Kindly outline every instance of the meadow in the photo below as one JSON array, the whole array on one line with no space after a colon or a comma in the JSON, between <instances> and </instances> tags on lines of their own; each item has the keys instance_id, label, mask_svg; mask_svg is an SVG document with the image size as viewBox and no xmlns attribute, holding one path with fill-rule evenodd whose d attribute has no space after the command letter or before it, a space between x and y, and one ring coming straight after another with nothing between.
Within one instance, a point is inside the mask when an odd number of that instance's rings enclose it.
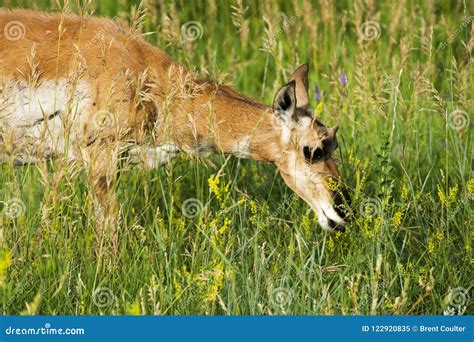
<instances>
[{"instance_id":1,"label":"meadow","mask_svg":"<svg viewBox=\"0 0 474 342\"><path fill-rule=\"evenodd\" d=\"M306 62L310 64L311 108L328 127L339 123L339 148L334 155L352 196L352 218L345 233L329 233L320 229L308 206L285 185L275 166L221 155L196 160L182 156L162 169L147 171L135 167L120 174L117 189L120 205L118 244L114 247L109 236L97 234L94 209L83 170L77 165L52 162L20 167L7 163L0 166L0 310L3 314L88 315L92 314L211 315L282 315L361 314L446 315L473 314L472 295L473 282L472 225L474 191L472 118L473 100L473 1L371 1L353 0L231 1L144 1L140 10L136 0L107 0L81 4L50 1L0 0L0 6L76 12L94 10L95 15L110 17L127 24L134 22L153 44L160 47L179 62L202 75L233 86L237 90L268 105L296 66Z\"/></svg>"}]
</instances>

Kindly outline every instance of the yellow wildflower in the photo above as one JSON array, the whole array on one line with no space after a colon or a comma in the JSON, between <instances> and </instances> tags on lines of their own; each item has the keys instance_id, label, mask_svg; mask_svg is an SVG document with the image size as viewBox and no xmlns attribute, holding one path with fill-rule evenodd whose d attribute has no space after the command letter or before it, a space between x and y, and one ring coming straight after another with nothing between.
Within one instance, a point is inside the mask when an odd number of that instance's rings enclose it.
<instances>
[{"instance_id":1,"label":"yellow wildflower","mask_svg":"<svg viewBox=\"0 0 474 342\"><path fill-rule=\"evenodd\" d=\"M455 202L457 196L458 190L458 185L455 185L455 186L449 189L448 203L451 203Z\"/></svg>"},{"instance_id":2,"label":"yellow wildflower","mask_svg":"<svg viewBox=\"0 0 474 342\"><path fill-rule=\"evenodd\" d=\"M333 240L330 236L327 242L327 249L329 253L332 253L335 249L335 245Z\"/></svg>"},{"instance_id":3,"label":"yellow wildflower","mask_svg":"<svg viewBox=\"0 0 474 342\"><path fill-rule=\"evenodd\" d=\"M403 212L401 211L397 211L392 218L392 222L394 226L399 226L403 217Z\"/></svg>"},{"instance_id":4,"label":"yellow wildflower","mask_svg":"<svg viewBox=\"0 0 474 342\"><path fill-rule=\"evenodd\" d=\"M128 315L140 315L141 313L140 303L139 302L137 298L132 304L127 304L125 309L125 313Z\"/></svg>"},{"instance_id":5,"label":"yellow wildflower","mask_svg":"<svg viewBox=\"0 0 474 342\"><path fill-rule=\"evenodd\" d=\"M433 240L433 239L430 238L428 242L428 251L430 255L434 255L435 253L435 244Z\"/></svg>"},{"instance_id":6,"label":"yellow wildflower","mask_svg":"<svg viewBox=\"0 0 474 342\"><path fill-rule=\"evenodd\" d=\"M224 182L222 185L220 180L219 175L211 175L208 180L208 182L209 188L212 194L213 192L220 203L222 199L222 195L228 192L231 182L230 182L226 184Z\"/></svg>"},{"instance_id":7,"label":"yellow wildflower","mask_svg":"<svg viewBox=\"0 0 474 342\"><path fill-rule=\"evenodd\" d=\"M322 101L318 103L316 110L317 115L315 116L320 117L323 110L323 108L324 106Z\"/></svg>"},{"instance_id":8,"label":"yellow wildflower","mask_svg":"<svg viewBox=\"0 0 474 342\"><path fill-rule=\"evenodd\" d=\"M257 206L255 201L251 200L250 199L249 204L251 213L255 215L257 212Z\"/></svg>"},{"instance_id":9,"label":"yellow wildflower","mask_svg":"<svg viewBox=\"0 0 474 342\"><path fill-rule=\"evenodd\" d=\"M472 178L468 180L466 184L466 187L469 194L474 193L474 178Z\"/></svg>"},{"instance_id":10,"label":"yellow wildflower","mask_svg":"<svg viewBox=\"0 0 474 342\"><path fill-rule=\"evenodd\" d=\"M438 193L438 197L439 197L441 202L444 206L448 206L452 203L455 202L458 192L458 186L456 185L453 187L449 187L449 192L447 196L446 195L443 191L440 185L437 186Z\"/></svg>"},{"instance_id":11,"label":"yellow wildflower","mask_svg":"<svg viewBox=\"0 0 474 342\"><path fill-rule=\"evenodd\" d=\"M177 296L181 294L182 290L182 287L178 280L176 276L176 275L177 274L173 275L173 282L175 290L175 292Z\"/></svg>"},{"instance_id":12,"label":"yellow wildflower","mask_svg":"<svg viewBox=\"0 0 474 342\"><path fill-rule=\"evenodd\" d=\"M218 222L218 218L214 218L209 224L209 225L211 228L215 228L216 227Z\"/></svg>"},{"instance_id":13,"label":"yellow wildflower","mask_svg":"<svg viewBox=\"0 0 474 342\"><path fill-rule=\"evenodd\" d=\"M222 288L224 276L223 266L222 263L218 263L215 267L213 271L211 273L210 282L211 280L211 285L209 291L204 299L208 302L214 302L217 297L220 290Z\"/></svg>"},{"instance_id":14,"label":"yellow wildflower","mask_svg":"<svg viewBox=\"0 0 474 342\"><path fill-rule=\"evenodd\" d=\"M401 191L401 197L404 201L405 200L408 198L408 189L406 184L404 183L403 183Z\"/></svg>"},{"instance_id":15,"label":"yellow wildflower","mask_svg":"<svg viewBox=\"0 0 474 342\"><path fill-rule=\"evenodd\" d=\"M219 235L220 234L224 234L230 225L231 224L231 220L227 218L225 218L223 226L218 230Z\"/></svg>"},{"instance_id":16,"label":"yellow wildflower","mask_svg":"<svg viewBox=\"0 0 474 342\"><path fill-rule=\"evenodd\" d=\"M325 185L332 191L336 191L337 189L337 183L332 177L325 179Z\"/></svg>"},{"instance_id":17,"label":"yellow wildflower","mask_svg":"<svg viewBox=\"0 0 474 342\"><path fill-rule=\"evenodd\" d=\"M2 286L6 277L7 270L11 265L11 254L7 249L0 254L0 286Z\"/></svg>"},{"instance_id":18,"label":"yellow wildflower","mask_svg":"<svg viewBox=\"0 0 474 342\"><path fill-rule=\"evenodd\" d=\"M363 224L362 231L365 236L369 238L372 238L374 235L374 230L371 228L373 227L372 224L373 219L369 217L368 217L364 219Z\"/></svg>"},{"instance_id":19,"label":"yellow wildflower","mask_svg":"<svg viewBox=\"0 0 474 342\"><path fill-rule=\"evenodd\" d=\"M437 188L437 190L438 196L443 206L446 205L447 201L446 197L440 185L438 183Z\"/></svg>"},{"instance_id":20,"label":"yellow wildflower","mask_svg":"<svg viewBox=\"0 0 474 342\"><path fill-rule=\"evenodd\" d=\"M219 175L211 175L208 180L209 188L211 192L215 194L218 199L220 199L220 193L219 186L220 180L218 176Z\"/></svg>"},{"instance_id":21,"label":"yellow wildflower","mask_svg":"<svg viewBox=\"0 0 474 342\"><path fill-rule=\"evenodd\" d=\"M301 222L301 228L303 235L306 239L309 239L310 237L310 219L308 215L304 215Z\"/></svg>"},{"instance_id":22,"label":"yellow wildflower","mask_svg":"<svg viewBox=\"0 0 474 342\"><path fill-rule=\"evenodd\" d=\"M465 245L466 256L467 255L471 255L472 251L472 247L470 242L469 239L468 239Z\"/></svg>"}]
</instances>

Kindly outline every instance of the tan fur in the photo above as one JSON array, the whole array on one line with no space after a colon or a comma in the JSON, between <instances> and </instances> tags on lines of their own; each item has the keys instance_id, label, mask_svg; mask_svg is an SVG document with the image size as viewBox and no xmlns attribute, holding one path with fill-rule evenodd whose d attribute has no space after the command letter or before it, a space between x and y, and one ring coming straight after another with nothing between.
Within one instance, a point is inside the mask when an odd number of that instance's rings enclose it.
<instances>
[{"instance_id":1,"label":"tan fur","mask_svg":"<svg viewBox=\"0 0 474 342\"><path fill-rule=\"evenodd\" d=\"M0 90L2 82L25 82L36 87L49 80L65 79L72 87L80 81L85 82L92 90L93 101L80 113L74 113L74 107L61 115L61 120L68 123L67 128L74 138L71 144L71 155L94 165L90 173L92 181L97 187L99 201L106 203L115 177L116 157L122 146L160 146L171 143L187 154L204 150L219 153L240 155L235 149L241 147L243 141L249 157L256 160L274 163L280 170L287 184L315 209L317 197L321 196L330 201L331 191L323 184L326 177L339 177L332 160L312 165L305 163L300 151L303 145L317 146L329 133L325 127L290 128L291 140L286 142L282 137L286 128L280 120L276 120L272 107L258 103L229 88L200 78L186 70L159 49L151 45L129 29L107 19L92 17L67 16L22 10L11 11L0 9L0 32L11 22L19 22L25 28L24 37L16 40L7 39L4 34L0 34ZM296 82L296 96L307 109L307 65L305 70L300 69L293 77ZM96 125L103 113L112 113L112 118L104 127ZM16 153L15 148L21 145L13 136L11 147L2 146L5 153ZM311 177L317 181L301 184L302 179L296 180L294 168L305 177ZM37 153L37 148L27 153Z\"/></svg>"}]
</instances>

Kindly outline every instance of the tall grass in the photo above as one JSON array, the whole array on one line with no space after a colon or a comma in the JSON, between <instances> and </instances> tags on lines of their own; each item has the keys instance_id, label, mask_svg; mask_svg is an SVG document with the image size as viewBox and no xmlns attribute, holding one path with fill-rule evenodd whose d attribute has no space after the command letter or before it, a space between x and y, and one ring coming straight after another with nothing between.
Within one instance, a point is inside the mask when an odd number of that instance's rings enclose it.
<instances>
[{"instance_id":1,"label":"tall grass","mask_svg":"<svg viewBox=\"0 0 474 342\"><path fill-rule=\"evenodd\" d=\"M106 236L96 236L93 204L82 169L52 163L21 167L5 164L0 167L0 199L3 203L3 213L0 217L0 310L6 314L444 314L474 313L467 297L472 286L472 204L474 189L472 135L472 93L473 3L468 1L384 2L360 1L276 1L268 2L174 1L145 0L144 5L148 14L142 28L148 39L188 67L267 103L297 65L310 62L312 84L316 84L321 98L311 104L326 125L340 124L338 160L352 195L354 216L345 234L328 234L320 229L306 204L288 189L273 166L219 155L200 161L181 158L158 170L144 171L137 168L120 174L117 192L122 207L117 249L114 253ZM85 6L99 14L128 23L138 2L105 0ZM0 1L0 6L57 9L54 1ZM202 24L202 37L193 41L184 39L180 27L191 20ZM198 199L197 216L182 209L187 199ZM8 215L10 199L19 199L19 215ZM73 3L65 6L75 13L80 9ZM369 21L376 34L364 30Z\"/></svg>"}]
</instances>

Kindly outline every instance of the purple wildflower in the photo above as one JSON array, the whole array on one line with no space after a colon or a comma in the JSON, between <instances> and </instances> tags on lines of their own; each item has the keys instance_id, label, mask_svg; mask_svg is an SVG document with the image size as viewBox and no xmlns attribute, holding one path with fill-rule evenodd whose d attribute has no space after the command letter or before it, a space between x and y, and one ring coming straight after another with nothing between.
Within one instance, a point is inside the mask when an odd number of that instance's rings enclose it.
<instances>
[{"instance_id":1,"label":"purple wildflower","mask_svg":"<svg viewBox=\"0 0 474 342\"><path fill-rule=\"evenodd\" d=\"M313 89L314 87L314 94L316 102L319 102L320 101L322 96L317 84L314 84Z\"/></svg>"},{"instance_id":2,"label":"purple wildflower","mask_svg":"<svg viewBox=\"0 0 474 342\"><path fill-rule=\"evenodd\" d=\"M344 72L342 72L341 76L339 78L341 84L344 88L347 84L347 78Z\"/></svg>"},{"instance_id":3,"label":"purple wildflower","mask_svg":"<svg viewBox=\"0 0 474 342\"><path fill-rule=\"evenodd\" d=\"M448 100L452 97L451 96L450 92L446 92L442 94L442 98L446 100Z\"/></svg>"}]
</instances>

